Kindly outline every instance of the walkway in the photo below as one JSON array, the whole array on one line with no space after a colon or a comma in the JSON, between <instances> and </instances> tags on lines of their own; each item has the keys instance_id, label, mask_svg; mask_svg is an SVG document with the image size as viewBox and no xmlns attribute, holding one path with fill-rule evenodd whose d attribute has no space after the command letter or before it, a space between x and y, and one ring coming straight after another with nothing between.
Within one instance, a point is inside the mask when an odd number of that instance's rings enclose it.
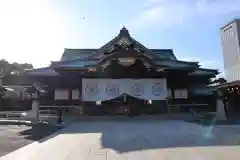
<instances>
[{"instance_id":1,"label":"walkway","mask_svg":"<svg viewBox=\"0 0 240 160\"><path fill-rule=\"evenodd\" d=\"M89 122L78 122L62 130L58 133L39 141L24 147L1 158L0 160L43 160L47 159L58 160L118 160L147 160L172 159L170 160L181 159L187 160L198 159L210 160L240 159L240 146L238 146L240 139L240 126L228 126L214 127L212 131L209 127L204 127L191 123L187 123L180 121L141 121L131 120L133 121Z\"/></svg>"}]
</instances>

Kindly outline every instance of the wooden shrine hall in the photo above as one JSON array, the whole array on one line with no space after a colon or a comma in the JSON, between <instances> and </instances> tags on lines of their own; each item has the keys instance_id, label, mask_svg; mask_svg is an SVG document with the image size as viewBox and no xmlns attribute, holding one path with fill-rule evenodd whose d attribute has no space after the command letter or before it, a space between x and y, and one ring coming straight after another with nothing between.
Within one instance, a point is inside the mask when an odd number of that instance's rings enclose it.
<instances>
[{"instance_id":1,"label":"wooden shrine hall","mask_svg":"<svg viewBox=\"0 0 240 160\"><path fill-rule=\"evenodd\" d=\"M49 67L41 68L28 71L27 74L36 84L41 84L47 92L47 94L37 96L42 107L60 106L73 114L92 115L105 115L128 114L140 115L141 114L156 114L174 112L188 112L191 107L197 110L214 111L216 107L216 100L213 93L212 87L208 86L211 84L211 78L213 78L218 74L218 70L207 69L203 68L196 62L190 62L178 60L174 54L172 49L150 49L131 37L127 29L123 27L117 36L101 47L97 49L65 49L60 61L52 62Z\"/></svg>"}]
</instances>

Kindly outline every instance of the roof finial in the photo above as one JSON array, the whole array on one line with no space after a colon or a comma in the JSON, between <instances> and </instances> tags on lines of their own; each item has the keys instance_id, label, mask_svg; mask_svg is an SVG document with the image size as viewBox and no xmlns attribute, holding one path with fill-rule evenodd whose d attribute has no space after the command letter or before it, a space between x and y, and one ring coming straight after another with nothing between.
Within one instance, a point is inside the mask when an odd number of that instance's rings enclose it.
<instances>
[{"instance_id":1,"label":"roof finial","mask_svg":"<svg viewBox=\"0 0 240 160\"><path fill-rule=\"evenodd\" d=\"M126 36L130 36L130 35L128 31L124 25L123 26L123 27L120 31L120 35Z\"/></svg>"}]
</instances>

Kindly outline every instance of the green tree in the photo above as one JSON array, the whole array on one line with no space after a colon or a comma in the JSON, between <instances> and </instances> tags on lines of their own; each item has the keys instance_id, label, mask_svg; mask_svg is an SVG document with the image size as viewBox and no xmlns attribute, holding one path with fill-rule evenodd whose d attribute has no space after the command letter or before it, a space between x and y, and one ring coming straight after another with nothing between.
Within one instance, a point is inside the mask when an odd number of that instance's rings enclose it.
<instances>
[{"instance_id":1,"label":"green tree","mask_svg":"<svg viewBox=\"0 0 240 160\"><path fill-rule=\"evenodd\" d=\"M29 69L33 69L33 65L32 64L24 63L22 64L14 62L15 63L9 63L7 60L3 59L1 60L0 61L0 78L1 82L4 78L4 77L14 75L18 75L24 72L24 70Z\"/></svg>"},{"instance_id":2,"label":"green tree","mask_svg":"<svg viewBox=\"0 0 240 160\"><path fill-rule=\"evenodd\" d=\"M225 78L221 77L219 78L218 78L214 80L213 79L213 83L217 83L222 84L227 82Z\"/></svg>"}]
</instances>

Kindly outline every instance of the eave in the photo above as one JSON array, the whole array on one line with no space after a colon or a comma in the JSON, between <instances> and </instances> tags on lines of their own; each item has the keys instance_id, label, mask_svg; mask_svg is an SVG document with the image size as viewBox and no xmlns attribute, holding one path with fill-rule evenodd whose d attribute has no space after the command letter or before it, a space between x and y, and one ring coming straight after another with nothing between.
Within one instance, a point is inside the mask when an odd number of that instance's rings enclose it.
<instances>
[{"instance_id":1,"label":"eave","mask_svg":"<svg viewBox=\"0 0 240 160\"><path fill-rule=\"evenodd\" d=\"M196 87L191 87L190 86L189 91L196 95L213 95L215 90L215 88L210 86L194 86Z\"/></svg>"},{"instance_id":2,"label":"eave","mask_svg":"<svg viewBox=\"0 0 240 160\"><path fill-rule=\"evenodd\" d=\"M157 61L155 62L157 66L167 66L171 68L195 68L199 66L197 62L189 62L181 61L175 60L177 61L171 60L160 60L162 61Z\"/></svg>"},{"instance_id":3,"label":"eave","mask_svg":"<svg viewBox=\"0 0 240 160\"><path fill-rule=\"evenodd\" d=\"M60 74L56 72L53 68L49 67L43 67L45 68L40 68L31 70L25 71L25 74L31 76L60 76Z\"/></svg>"},{"instance_id":4,"label":"eave","mask_svg":"<svg viewBox=\"0 0 240 160\"><path fill-rule=\"evenodd\" d=\"M188 74L190 75L193 76L205 76L203 75L208 76L217 76L215 75L219 74L218 70L212 69L198 68L193 72Z\"/></svg>"},{"instance_id":5,"label":"eave","mask_svg":"<svg viewBox=\"0 0 240 160\"><path fill-rule=\"evenodd\" d=\"M221 84L217 85L216 88L221 89L229 87L238 86L240 86L240 80L236 80L238 81L234 81Z\"/></svg>"}]
</instances>

